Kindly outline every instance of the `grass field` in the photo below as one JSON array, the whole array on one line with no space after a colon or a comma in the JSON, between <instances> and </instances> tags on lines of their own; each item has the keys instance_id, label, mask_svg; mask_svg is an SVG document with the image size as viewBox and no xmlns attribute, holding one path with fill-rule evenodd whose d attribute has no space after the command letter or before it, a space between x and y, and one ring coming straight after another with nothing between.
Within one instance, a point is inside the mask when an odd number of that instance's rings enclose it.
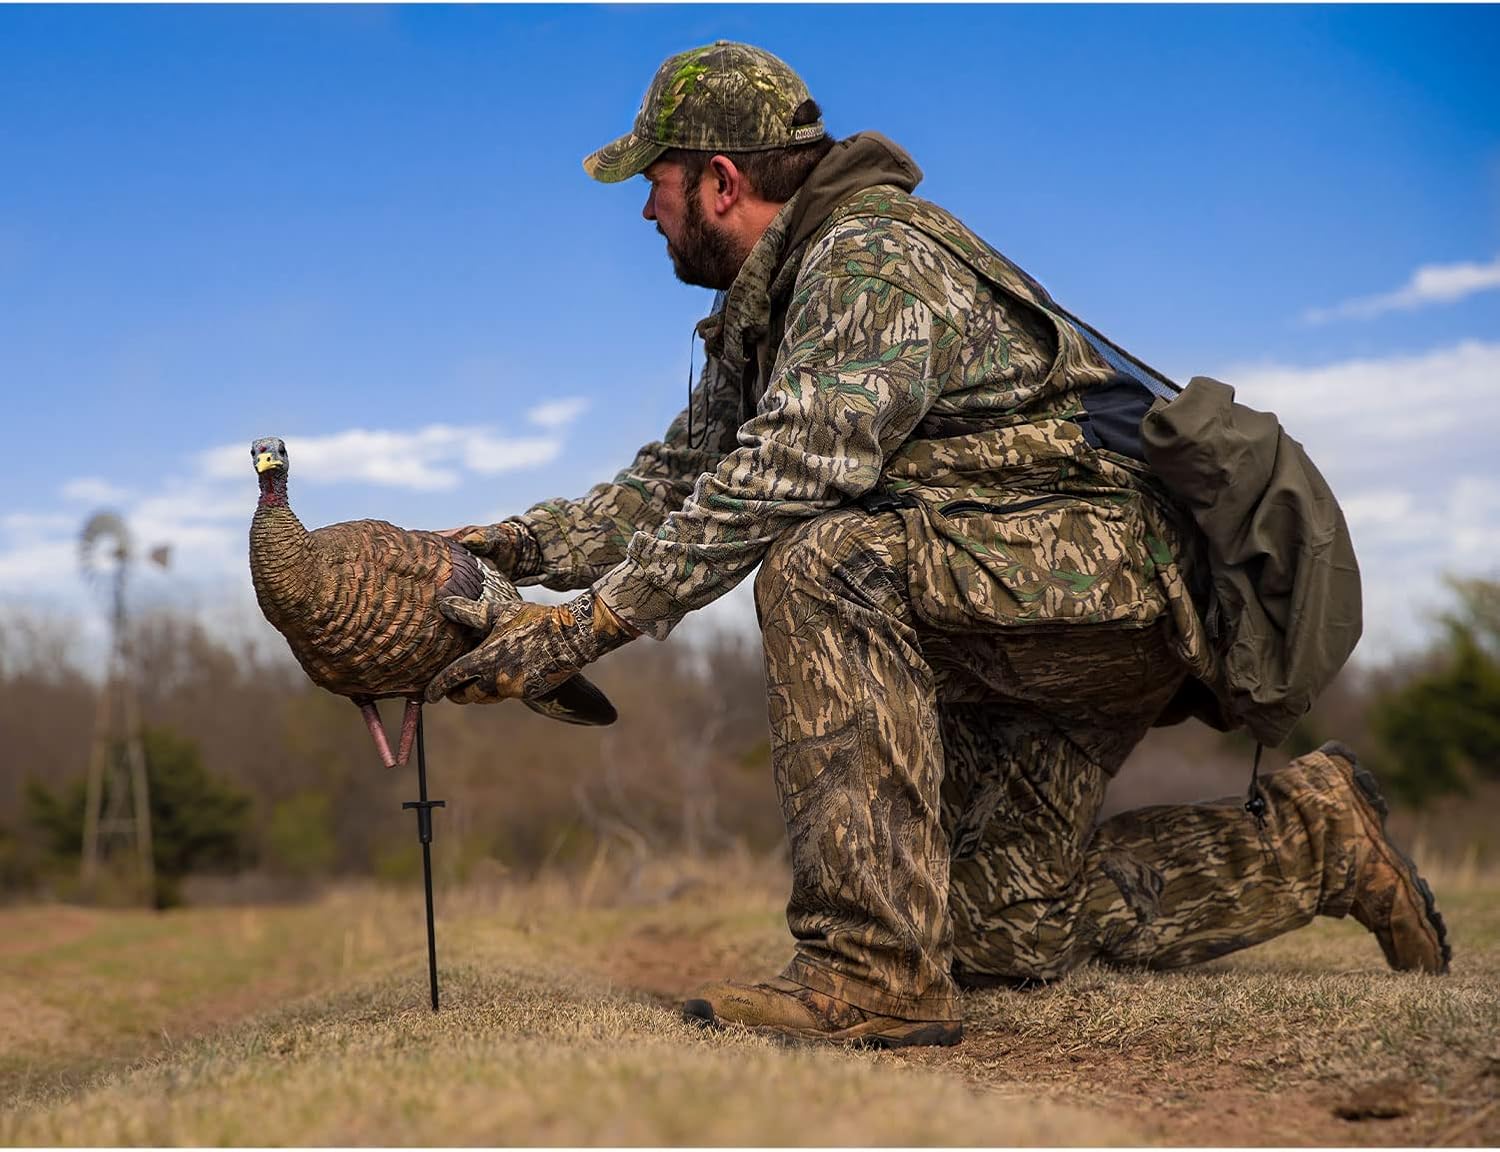
<instances>
[{"instance_id":1,"label":"grass field","mask_svg":"<svg viewBox=\"0 0 1500 1152\"><path fill-rule=\"evenodd\" d=\"M674 1001L704 979L770 974L787 956L783 877L774 864L663 864L625 886L605 859L583 876L437 890L443 1011L428 1008L421 893L346 887L308 905L191 909L159 915L53 906L0 909L0 1139L9 1145L348 1144L1459 1144L1500 1144L1500 882L1458 876L1433 878L1456 948L1453 974L1443 979L1387 972L1374 939L1350 921L1327 921L1227 960L1179 974L1119 973L1090 967L1044 990L969 995L965 1042L957 1048L889 1053L782 1047L743 1035L701 1033L676 1020Z\"/></svg>"}]
</instances>

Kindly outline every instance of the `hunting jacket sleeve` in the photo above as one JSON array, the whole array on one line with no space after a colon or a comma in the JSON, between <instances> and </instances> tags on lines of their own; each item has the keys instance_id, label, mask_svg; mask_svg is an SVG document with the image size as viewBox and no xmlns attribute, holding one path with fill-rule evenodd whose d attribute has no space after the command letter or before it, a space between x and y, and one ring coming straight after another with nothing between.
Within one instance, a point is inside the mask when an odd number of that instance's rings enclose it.
<instances>
[{"instance_id":1,"label":"hunting jacket sleeve","mask_svg":"<svg viewBox=\"0 0 1500 1152\"><path fill-rule=\"evenodd\" d=\"M641 631L663 639L683 616L726 593L748 574L778 537L803 521L852 500L875 486L887 456L908 438L941 392L961 337L940 295L902 272L909 264L884 245L861 246L836 229L811 246L797 277L783 339L757 411L738 429L737 446L698 480L690 496L651 533L630 537L623 561L594 583L596 595L624 620Z\"/></svg>"}]
</instances>

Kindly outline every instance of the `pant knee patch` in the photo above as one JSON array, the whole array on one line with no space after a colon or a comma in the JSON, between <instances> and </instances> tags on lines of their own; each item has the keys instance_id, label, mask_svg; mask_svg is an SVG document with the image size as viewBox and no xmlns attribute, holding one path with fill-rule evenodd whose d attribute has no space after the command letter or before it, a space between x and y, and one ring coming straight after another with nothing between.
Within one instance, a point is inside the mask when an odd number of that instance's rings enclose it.
<instances>
[{"instance_id":1,"label":"pant knee patch","mask_svg":"<svg viewBox=\"0 0 1500 1152\"><path fill-rule=\"evenodd\" d=\"M1100 859L1099 866L1104 875L1115 884L1138 924L1146 924L1154 920L1159 910L1161 894L1164 888L1164 879L1158 871L1142 862L1122 853L1108 853Z\"/></svg>"}]
</instances>

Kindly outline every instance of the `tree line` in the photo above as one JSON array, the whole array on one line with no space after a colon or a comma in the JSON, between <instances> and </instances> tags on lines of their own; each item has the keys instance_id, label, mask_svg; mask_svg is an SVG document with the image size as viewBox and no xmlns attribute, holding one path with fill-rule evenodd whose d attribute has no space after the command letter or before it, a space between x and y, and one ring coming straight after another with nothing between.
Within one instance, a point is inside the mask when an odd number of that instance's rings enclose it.
<instances>
[{"instance_id":1,"label":"tree line","mask_svg":"<svg viewBox=\"0 0 1500 1152\"><path fill-rule=\"evenodd\" d=\"M448 804L436 814L436 857L454 877L571 866L592 861L606 847L615 868L638 868L659 853L777 852L784 838L770 770L761 653L756 638L724 632L699 645L636 643L608 657L590 674L613 698L622 718L608 729L560 726L515 704L430 707L427 713L430 793ZM184 877L203 872L253 872L288 892L338 874L405 880L418 874L419 846L403 801L416 798L415 768L381 769L354 706L311 685L282 649L226 640L192 615L160 609L133 623L130 647L144 722L159 905L178 902ZM1355 746L1396 799L1418 808L1457 794L1500 795L1500 581L1453 581L1454 603L1429 648L1376 667L1350 666L1280 750L1289 757L1336 736ZM99 685L82 666L83 645L73 622L10 610L0 615L0 896L72 895L76 891L84 814L84 781ZM1248 766L1248 744L1189 724L1153 733L1111 790L1112 809L1160 799L1166 765L1176 763L1211 796ZM399 702L387 702L392 729L399 720Z\"/></svg>"}]
</instances>

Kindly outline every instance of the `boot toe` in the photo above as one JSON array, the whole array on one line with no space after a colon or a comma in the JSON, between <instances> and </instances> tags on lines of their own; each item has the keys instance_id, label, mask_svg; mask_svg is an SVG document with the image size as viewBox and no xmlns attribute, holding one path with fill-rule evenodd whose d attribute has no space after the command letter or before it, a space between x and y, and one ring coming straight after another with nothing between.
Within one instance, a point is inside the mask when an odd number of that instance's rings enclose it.
<instances>
[{"instance_id":1,"label":"boot toe","mask_svg":"<svg viewBox=\"0 0 1500 1152\"><path fill-rule=\"evenodd\" d=\"M712 1003L708 1000L700 998L692 998L685 1001L682 1006L682 1017L687 1022L705 1028L716 1028L721 1026L714 1012Z\"/></svg>"}]
</instances>

